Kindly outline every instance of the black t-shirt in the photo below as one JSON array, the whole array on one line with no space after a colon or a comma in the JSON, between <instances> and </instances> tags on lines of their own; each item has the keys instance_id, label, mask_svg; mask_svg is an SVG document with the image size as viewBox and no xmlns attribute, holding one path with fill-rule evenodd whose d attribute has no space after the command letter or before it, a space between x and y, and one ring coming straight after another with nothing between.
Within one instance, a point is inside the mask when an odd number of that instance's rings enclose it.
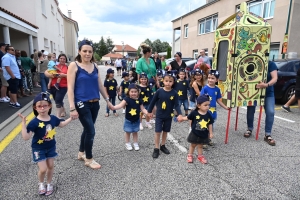
<instances>
[{"instance_id":1,"label":"black t-shirt","mask_svg":"<svg viewBox=\"0 0 300 200\"><path fill-rule=\"evenodd\" d=\"M180 81L182 80L177 80L177 84L176 82L174 89L177 91L178 95L178 99L180 100L184 100L188 99L187 94L187 92L189 88L189 82L186 80Z\"/></svg>"},{"instance_id":2,"label":"black t-shirt","mask_svg":"<svg viewBox=\"0 0 300 200\"><path fill-rule=\"evenodd\" d=\"M193 110L188 116L187 118L190 120L192 120L192 129L193 133L197 135L199 137L204 138L208 138L209 131L208 126L209 125L214 123L214 120L210 113L208 112L204 115L201 114L197 111L199 110Z\"/></svg>"},{"instance_id":3,"label":"black t-shirt","mask_svg":"<svg viewBox=\"0 0 300 200\"><path fill-rule=\"evenodd\" d=\"M150 104L150 100L151 101L153 96L153 92L151 88L149 87L151 86L143 87L139 86L140 92L139 98L143 104L143 105L147 105Z\"/></svg>"},{"instance_id":4,"label":"black t-shirt","mask_svg":"<svg viewBox=\"0 0 300 200\"><path fill-rule=\"evenodd\" d=\"M170 63L170 64L172 68L172 70L177 70L178 72L180 68L184 68L185 70L186 66L186 64L182 59L182 62L180 66L178 64L176 60L175 60Z\"/></svg>"},{"instance_id":5,"label":"black t-shirt","mask_svg":"<svg viewBox=\"0 0 300 200\"><path fill-rule=\"evenodd\" d=\"M115 97L117 95L116 93L117 89L117 85L118 85L116 80L115 79L109 80L111 79L106 79L104 82L104 87L106 87L107 92L110 98L111 97Z\"/></svg>"},{"instance_id":6,"label":"black t-shirt","mask_svg":"<svg viewBox=\"0 0 300 200\"><path fill-rule=\"evenodd\" d=\"M300 67L297 72L296 79L296 83L295 90L300 91Z\"/></svg>"},{"instance_id":7,"label":"black t-shirt","mask_svg":"<svg viewBox=\"0 0 300 200\"><path fill-rule=\"evenodd\" d=\"M133 122L135 122L139 120L139 116L141 111L140 107L142 103L143 102L138 99L132 99L128 97L125 97L124 100L127 103L126 108L125 118L130 121Z\"/></svg>"},{"instance_id":8,"label":"black t-shirt","mask_svg":"<svg viewBox=\"0 0 300 200\"><path fill-rule=\"evenodd\" d=\"M129 81L122 80L124 81L122 81L120 86L122 86L122 94L124 95L125 94L126 96L128 89L128 87L130 83Z\"/></svg>"}]
</instances>

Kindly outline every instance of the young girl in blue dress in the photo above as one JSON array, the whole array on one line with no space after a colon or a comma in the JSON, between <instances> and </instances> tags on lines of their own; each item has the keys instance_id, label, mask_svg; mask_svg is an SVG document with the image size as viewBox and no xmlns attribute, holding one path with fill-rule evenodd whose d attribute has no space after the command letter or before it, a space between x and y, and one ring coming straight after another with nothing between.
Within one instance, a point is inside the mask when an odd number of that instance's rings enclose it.
<instances>
[{"instance_id":1,"label":"young girl in blue dress","mask_svg":"<svg viewBox=\"0 0 300 200\"><path fill-rule=\"evenodd\" d=\"M110 102L109 105L110 109L115 110L122 108L125 106L126 107L125 118L124 126L123 128L125 132L125 146L127 150L133 150L132 146L130 142L130 135L132 132L133 140L133 146L136 151L139 150L138 139L138 132L140 129L139 124L140 126L140 122L139 115L141 111L145 114L147 114L147 110L144 107L141 100L139 100L139 90L137 85L135 84L130 84L127 91L126 96L122 101L121 103L115 106L113 106Z\"/></svg>"},{"instance_id":2,"label":"young girl in blue dress","mask_svg":"<svg viewBox=\"0 0 300 200\"><path fill-rule=\"evenodd\" d=\"M106 91L109 98L109 102L113 103L111 104L114 105L115 105L115 102L117 94L117 87L118 85L116 79L114 79L114 70L110 68L107 70L107 74L104 83L105 91ZM109 109L107 106L105 117L108 117L109 115ZM115 110L113 112L115 116L119 116L118 115Z\"/></svg>"},{"instance_id":3,"label":"young girl in blue dress","mask_svg":"<svg viewBox=\"0 0 300 200\"><path fill-rule=\"evenodd\" d=\"M20 114L18 115L22 120L22 136L24 140L29 140L32 136L32 145L31 143L32 150L33 162L38 164L39 169L38 173L39 185L39 189L38 191L40 195L45 195L47 196L52 194L54 189L53 190L52 180L54 169L54 158L58 156L56 149L56 144L55 137L56 131L55 127L63 127L70 123L72 119L70 118L64 121L62 121L54 115L50 115L52 106L51 101L47 93L40 93L34 98L33 103L33 111L36 117L32 120L29 123L26 128L26 117ZM47 173L47 185L45 189L44 180Z\"/></svg>"}]
</instances>

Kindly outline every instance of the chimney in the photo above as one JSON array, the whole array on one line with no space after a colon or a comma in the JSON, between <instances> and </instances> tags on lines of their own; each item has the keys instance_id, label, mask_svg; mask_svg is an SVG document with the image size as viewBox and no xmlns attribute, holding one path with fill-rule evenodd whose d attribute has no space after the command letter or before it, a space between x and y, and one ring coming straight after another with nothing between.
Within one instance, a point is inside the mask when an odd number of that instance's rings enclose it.
<instances>
[{"instance_id":1,"label":"chimney","mask_svg":"<svg viewBox=\"0 0 300 200\"><path fill-rule=\"evenodd\" d=\"M72 11L70 10L68 10L68 17L72 19Z\"/></svg>"}]
</instances>

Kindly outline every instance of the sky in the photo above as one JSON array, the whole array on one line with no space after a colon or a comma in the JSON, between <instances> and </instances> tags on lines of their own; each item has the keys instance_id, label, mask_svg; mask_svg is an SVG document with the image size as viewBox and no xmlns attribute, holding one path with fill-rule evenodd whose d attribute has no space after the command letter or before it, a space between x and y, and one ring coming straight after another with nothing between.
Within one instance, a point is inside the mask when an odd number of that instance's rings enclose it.
<instances>
[{"instance_id":1,"label":"sky","mask_svg":"<svg viewBox=\"0 0 300 200\"><path fill-rule=\"evenodd\" d=\"M170 46L173 38L172 25L172 20L185 14L205 4L206 0L134 0L63 0L58 0L61 11L68 17L68 10L72 10L72 18L78 22L79 28L79 39L83 39L85 37L91 39L95 42L99 42L102 36L105 38L109 37L117 44L121 45L122 41L137 49L140 44L146 39L148 38L152 41L159 39L170 43Z\"/></svg>"}]
</instances>

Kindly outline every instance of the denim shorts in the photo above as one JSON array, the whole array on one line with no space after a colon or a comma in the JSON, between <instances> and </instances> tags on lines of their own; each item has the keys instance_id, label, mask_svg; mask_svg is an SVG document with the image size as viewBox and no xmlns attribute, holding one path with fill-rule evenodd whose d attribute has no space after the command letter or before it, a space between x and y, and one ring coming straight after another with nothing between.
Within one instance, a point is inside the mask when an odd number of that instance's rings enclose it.
<instances>
[{"instance_id":1,"label":"denim shorts","mask_svg":"<svg viewBox=\"0 0 300 200\"><path fill-rule=\"evenodd\" d=\"M184 99L186 100L178 100L180 106L180 108L182 104L184 106L184 110L187 111L188 109L188 104L189 106L188 101L188 99Z\"/></svg>"},{"instance_id":2,"label":"denim shorts","mask_svg":"<svg viewBox=\"0 0 300 200\"><path fill-rule=\"evenodd\" d=\"M196 107L196 103L191 101L190 100L189 106L191 109L195 109Z\"/></svg>"},{"instance_id":3,"label":"denim shorts","mask_svg":"<svg viewBox=\"0 0 300 200\"><path fill-rule=\"evenodd\" d=\"M172 118L165 119L157 118L156 116L155 125L155 132L159 133L163 131L164 132L170 132L171 128L172 120Z\"/></svg>"},{"instance_id":4,"label":"denim shorts","mask_svg":"<svg viewBox=\"0 0 300 200\"><path fill-rule=\"evenodd\" d=\"M37 149L33 148L32 150L33 162L35 163L40 162L46 160L50 158L54 158L58 156L58 155L56 151L56 146L46 149Z\"/></svg>"},{"instance_id":5,"label":"denim shorts","mask_svg":"<svg viewBox=\"0 0 300 200\"><path fill-rule=\"evenodd\" d=\"M140 120L138 120L134 122L128 121L130 120L125 119L123 129L126 133L134 133L139 131L140 129Z\"/></svg>"}]
</instances>

